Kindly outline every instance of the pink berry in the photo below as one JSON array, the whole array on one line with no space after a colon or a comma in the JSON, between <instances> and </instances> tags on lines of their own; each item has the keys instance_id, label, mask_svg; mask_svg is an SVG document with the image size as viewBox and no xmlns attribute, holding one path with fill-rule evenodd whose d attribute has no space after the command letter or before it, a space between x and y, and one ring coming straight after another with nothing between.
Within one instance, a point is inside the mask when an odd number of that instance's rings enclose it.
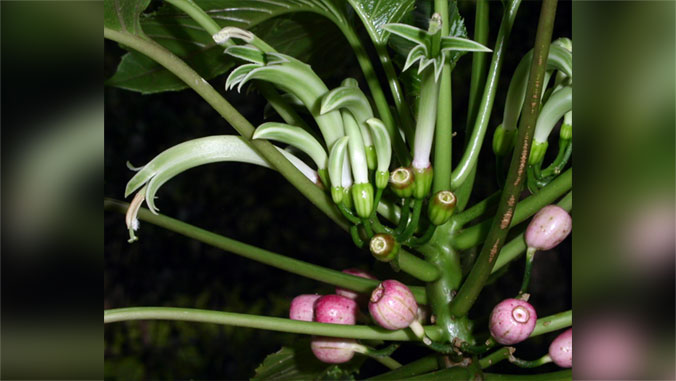
<instances>
[{"instance_id":1,"label":"pink berry","mask_svg":"<svg viewBox=\"0 0 676 381\"><path fill-rule=\"evenodd\" d=\"M405 328L411 325L416 320L418 306L412 293L407 286L395 280L387 280L383 282L372 292L369 305L369 310L372 316L377 323L384 328L391 330L395 330Z\"/></svg>"},{"instance_id":2,"label":"pink berry","mask_svg":"<svg viewBox=\"0 0 676 381\"><path fill-rule=\"evenodd\" d=\"M560 367L564 368L568 368L572 367L572 327L556 337L556 339L550 344L549 351L549 355L552 359L554 363Z\"/></svg>"},{"instance_id":3,"label":"pink berry","mask_svg":"<svg viewBox=\"0 0 676 381\"><path fill-rule=\"evenodd\" d=\"M308 321L312 321L314 316L314 304L317 299L321 297L321 295L313 294L304 294L295 297L292 301L290 309L289 314L290 319L297 320Z\"/></svg>"},{"instance_id":4,"label":"pink berry","mask_svg":"<svg viewBox=\"0 0 676 381\"><path fill-rule=\"evenodd\" d=\"M491 314L489 327L491 334L499 344L510 345L518 343L528 338L535 328L537 318L535 310L531 304L522 300L510 298L499 303L493 310Z\"/></svg>"},{"instance_id":5,"label":"pink berry","mask_svg":"<svg viewBox=\"0 0 676 381\"><path fill-rule=\"evenodd\" d=\"M365 271L357 269L352 268L346 269L341 272L368 279L376 280L377 278L371 274ZM355 300L357 300L360 295L353 291L342 288L336 287L336 294Z\"/></svg>"},{"instance_id":6,"label":"pink berry","mask_svg":"<svg viewBox=\"0 0 676 381\"><path fill-rule=\"evenodd\" d=\"M322 362L335 364L347 362L354 356L354 352L353 348L356 344L356 340L343 338L321 337L317 336L312 338L311 343L311 349L314 355Z\"/></svg>"},{"instance_id":7,"label":"pink berry","mask_svg":"<svg viewBox=\"0 0 676 381\"><path fill-rule=\"evenodd\" d=\"M525 233L525 239L528 246L540 250L549 250L555 247L563 241L572 230L572 217L562 208L555 205L549 205L542 208L532 219Z\"/></svg>"},{"instance_id":8,"label":"pink berry","mask_svg":"<svg viewBox=\"0 0 676 381\"><path fill-rule=\"evenodd\" d=\"M358 310L357 304L354 300L338 295L326 295L317 299L314 306L314 321L323 323L327 323L353 325L356 323L356 318Z\"/></svg>"}]
</instances>

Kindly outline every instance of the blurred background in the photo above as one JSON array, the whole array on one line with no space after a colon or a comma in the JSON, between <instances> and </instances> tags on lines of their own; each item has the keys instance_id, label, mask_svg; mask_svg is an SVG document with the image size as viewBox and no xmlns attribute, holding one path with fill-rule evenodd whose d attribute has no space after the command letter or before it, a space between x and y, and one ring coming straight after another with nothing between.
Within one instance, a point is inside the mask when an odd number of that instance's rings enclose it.
<instances>
[{"instance_id":1,"label":"blurred background","mask_svg":"<svg viewBox=\"0 0 676 381\"><path fill-rule=\"evenodd\" d=\"M103 308L150 305L194 307L284 317L290 299L298 293L330 293L332 288L191 241L142 222L139 242L129 245L122 215L101 212L101 195L121 199L126 181L132 176L124 161L141 166L164 149L191 138L235 132L191 90L146 96L101 85L101 79L111 77L123 51L116 44L101 40L101 2L34 2L2 1L1 5L2 87L2 304L0 370L1 379L171 379L176 378L247 379L265 356L292 342L292 335L201 324L141 322L101 325L101 273L103 269ZM565 241L558 253L538 256L533 281L533 300L542 316L575 306L576 379L674 379L674 57L674 2L559 2L554 37L572 36L575 43L575 157L579 167L575 173L574 239ZM238 164L218 164L195 169L172 180L158 193L161 212L205 229L306 261L338 269L369 264L368 253L356 250L348 237L272 171ZM490 127L497 126L509 75L532 43L539 5L524 1L517 16ZM520 282L521 265L517 262L513 274L506 274L482 293L482 301L470 314L482 316ZM470 59L465 56L454 71L454 122L462 142ZM226 97L254 124L262 122L262 97L229 92ZM495 190L491 150L482 153L480 173L485 174L475 187L476 201ZM341 70L326 82L334 86L345 76L359 76L346 44ZM546 336L518 347L527 359L540 355L553 336ZM461 1L460 10L470 32L473 28L473 6ZM378 364L366 361L360 377L382 371ZM402 360L423 354L414 347L396 353ZM498 26L501 5L491 4L491 25ZM370 268L383 279L392 273L387 267ZM507 365L494 370L507 373L515 371ZM222 90L223 77L210 82Z\"/></svg>"}]
</instances>

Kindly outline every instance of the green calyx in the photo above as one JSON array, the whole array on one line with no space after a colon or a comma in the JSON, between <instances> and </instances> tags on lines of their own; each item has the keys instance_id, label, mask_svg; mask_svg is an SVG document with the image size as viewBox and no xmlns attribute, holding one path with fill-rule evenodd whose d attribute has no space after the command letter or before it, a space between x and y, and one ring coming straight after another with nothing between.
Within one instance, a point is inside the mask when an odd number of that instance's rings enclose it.
<instances>
[{"instance_id":1,"label":"green calyx","mask_svg":"<svg viewBox=\"0 0 676 381\"><path fill-rule=\"evenodd\" d=\"M535 165L541 163L544 159L545 154L548 147L548 142L544 142L534 141L530 152L529 161L529 165Z\"/></svg>"},{"instance_id":2,"label":"green calyx","mask_svg":"<svg viewBox=\"0 0 676 381\"><path fill-rule=\"evenodd\" d=\"M341 188L343 193L342 200L343 205L349 210L352 210L354 205L352 195L351 196L352 190L352 186L348 187L339 187Z\"/></svg>"},{"instance_id":3,"label":"green calyx","mask_svg":"<svg viewBox=\"0 0 676 381\"><path fill-rule=\"evenodd\" d=\"M413 168L414 178L413 192L413 196L417 199L422 199L426 197L430 192L433 178L433 169L431 165L426 168L421 169Z\"/></svg>"},{"instance_id":4,"label":"green calyx","mask_svg":"<svg viewBox=\"0 0 676 381\"><path fill-rule=\"evenodd\" d=\"M389 180L390 175L389 171L377 171L375 174L375 180L376 188L379 189L383 189L387 187Z\"/></svg>"},{"instance_id":5,"label":"green calyx","mask_svg":"<svg viewBox=\"0 0 676 381\"><path fill-rule=\"evenodd\" d=\"M572 139L572 111L568 111L564 116L564 120L560 130L560 139L568 140Z\"/></svg>"},{"instance_id":6,"label":"green calyx","mask_svg":"<svg viewBox=\"0 0 676 381\"><path fill-rule=\"evenodd\" d=\"M428 217L431 223L436 226L442 225L448 221L452 215L456 205L456 198L453 192L447 190L443 190L436 193L430 200L428 207Z\"/></svg>"},{"instance_id":7,"label":"green calyx","mask_svg":"<svg viewBox=\"0 0 676 381\"><path fill-rule=\"evenodd\" d=\"M398 197L402 198L406 198L410 197L413 193L414 173L410 168L403 167L399 167L390 173L389 182L390 188Z\"/></svg>"},{"instance_id":8,"label":"green calyx","mask_svg":"<svg viewBox=\"0 0 676 381\"><path fill-rule=\"evenodd\" d=\"M331 195L333 200L335 204L340 204L343 200L344 193L344 188L341 186L332 186L331 189Z\"/></svg>"},{"instance_id":9,"label":"green calyx","mask_svg":"<svg viewBox=\"0 0 676 381\"><path fill-rule=\"evenodd\" d=\"M493 140L492 144L494 153L497 156L504 156L508 155L513 148L517 130L516 129L508 130L501 123L496 129L493 136Z\"/></svg>"},{"instance_id":10,"label":"green calyx","mask_svg":"<svg viewBox=\"0 0 676 381\"><path fill-rule=\"evenodd\" d=\"M374 193L373 186L369 183L357 183L352 186L352 197L357 215L362 218L369 218L373 209L374 199Z\"/></svg>"},{"instance_id":11,"label":"green calyx","mask_svg":"<svg viewBox=\"0 0 676 381\"><path fill-rule=\"evenodd\" d=\"M373 256L379 261L385 262L389 262L396 258L399 251L400 245L395 239L392 235L388 234L379 233L374 235L371 239L369 245L370 250Z\"/></svg>"}]
</instances>

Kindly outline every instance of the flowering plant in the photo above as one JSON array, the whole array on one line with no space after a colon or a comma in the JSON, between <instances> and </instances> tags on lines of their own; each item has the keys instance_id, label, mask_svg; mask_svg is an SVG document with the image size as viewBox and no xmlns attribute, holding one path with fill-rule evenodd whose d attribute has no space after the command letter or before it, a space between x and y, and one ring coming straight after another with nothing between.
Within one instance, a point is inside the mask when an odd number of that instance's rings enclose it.
<instances>
[{"instance_id":1,"label":"flowering plant","mask_svg":"<svg viewBox=\"0 0 676 381\"><path fill-rule=\"evenodd\" d=\"M129 204L107 198L105 208L125 213L130 243L139 240L140 220L282 270L341 288L333 295L296 297L289 318L176 307L135 307L106 309L103 316L106 323L134 320L172 320L211 323L311 335L311 342L305 343L317 359L294 347L286 347L265 359L256 372L256 378L352 378L370 357L388 370L376 378L397 379L422 375L437 379L504 378L488 369L503 359L521 368L567 364L566 356L572 356L572 340L557 340L539 360L524 360L511 345L571 326L571 310L536 317L537 303L528 292L535 251L556 247L571 232L572 62L572 41L566 37L552 38L557 1L543 1L532 49L525 54L509 79L502 121L492 134L494 173L479 173L479 156L487 134L511 31L522 1L505 0L494 44L489 43L489 3L477 0L473 35L469 35L455 1L424 2L384 0L267 0L168 0L153 12L145 12L150 0L105 0L104 36L128 49L109 84L149 94L191 87L240 135L213 135L192 139L162 151L142 167L127 166L135 171L124 192ZM329 269L235 240L159 214L155 199L160 187L179 174L199 166L221 162L240 162L274 169L348 235L359 253L371 252L362 267L378 267L383 281L367 273ZM311 12L335 24L353 50L360 70L359 80L349 76L331 89L317 70L315 50L293 43L293 14ZM527 252L521 289L503 290L503 300L484 321L469 314L486 285L507 273L508 265ZM451 84L455 67L472 58L465 145L454 141ZM268 101L268 120L255 127L213 87L225 83L226 96L251 87ZM478 202L474 184L481 178L497 178L498 191ZM418 348L419 359L402 364L397 356L405 347ZM531 374L534 378L570 377L569 369ZM460 160L453 165L452 146L462 146ZM527 230L523 223L540 210ZM548 151L550 141L557 142L557 152ZM359 302L361 293L367 297L368 307ZM318 363L308 368L298 365L314 361Z\"/></svg>"}]
</instances>

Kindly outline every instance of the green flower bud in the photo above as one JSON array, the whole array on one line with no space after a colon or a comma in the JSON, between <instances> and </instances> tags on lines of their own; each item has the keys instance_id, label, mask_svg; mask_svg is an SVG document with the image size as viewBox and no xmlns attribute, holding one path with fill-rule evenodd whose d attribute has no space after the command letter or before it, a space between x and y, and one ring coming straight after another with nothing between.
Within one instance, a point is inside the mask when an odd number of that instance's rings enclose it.
<instances>
[{"instance_id":1,"label":"green flower bud","mask_svg":"<svg viewBox=\"0 0 676 381\"><path fill-rule=\"evenodd\" d=\"M358 216L362 218L367 218L370 216L373 209L374 197L374 193L373 186L369 183L359 183L352 186L352 196L354 203L355 208Z\"/></svg>"},{"instance_id":2,"label":"green flower bud","mask_svg":"<svg viewBox=\"0 0 676 381\"><path fill-rule=\"evenodd\" d=\"M344 188L342 187L331 187L331 195L334 202L334 203L338 204L342 202L343 200L344 192Z\"/></svg>"},{"instance_id":3,"label":"green flower bud","mask_svg":"<svg viewBox=\"0 0 676 381\"><path fill-rule=\"evenodd\" d=\"M388 186L387 185L389 180L389 175L390 177L389 171L377 171L375 174L375 180L376 188L379 189L383 189Z\"/></svg>"},{"instance_id":4,"label":"green flower bud","mask_svg":"<svg viewBox=\"0 0 676 381\"><path fill-rule=\"evenodd\" d=\"M543 162L545 154L548 146L548 142L542 142L534 141L531 148L529 160L529 165L533 165Z\"/></svg>"},{"instance_id":5,"label":"green flower bud","mask_svg":"<svg viewBox=\"0 0 676 381\"><path fill-rule=\"evenodd\" d=\"M431 223L437 226L444 224L449 220L453 213L456 203L456 198L453 192L447 190L436 192L430 200L428 207L428 216Z\"/></svg>"},{"instance_id":6,"label":"green flower bud","mask_svg":"<svg viewBox=\"0 0 676 381\"><path fill-rule=\"evenodd\" d=\"M432 184L433 176L433 169L431 165L426 168L422 169L413 168L414 177L413 196L417 199L422 199L430 192Z\"/></svg>"},{"instance_id":7,"label":"green flower bud","mask_svg":"<svg viewBox=\"0 0 676 381\"><path fill-rule=\"evenodd\" d=\"M508 154L514 145L514 138L516 134L517 130L514 129L510 130L505 129L501 123L496 129L493 136L493 151L496 156L504 156Z\"/></svg>"},{"instance_id":8,"label":"green flower bud","mask_svg":"<svg viewBox=\"0 0 676 381\"><path fill-rule=\"evenodd\" d=\"M366 146L365 151L365 152L368 170L374 170L376 167L377 163L377 159L375 147L372 145Z\"/></svg>"},{"instance_id":9,"label":"green flower bud","mask_svg":"<svg viewBox=\"0 0 676 381\"><path fill-rule=\"evenodd\" d=\"M400 247L400 245L395 239L392 235L379 233L373 236L370 241L369 246L371 252L374 257L378 260L384 262L389 262L393 260L397 255Z\"/></svg>"},{"instance_id":10,"label":"green flower bud","mask_svg":"<svg viewBox=\"0 0 676 381\"><path fill-rule=\"evenodd\" d=\"M564 122L561 127L560 132L560 138L566 140L570 140L572 137L572 125L568 124Z\"/></svg>"},{"instance_id":11,"label":"green flower bud","mask_svg":"<svg viewBox=\"0 0 676 381\"><path fill-rule=\"evenodd\" d=\"M414 176L413 172L410 168L400 167L391 172L389 179L390 189L399 197L404 198L411 197L413 190Z\"/></svg>"}]
</instances>

